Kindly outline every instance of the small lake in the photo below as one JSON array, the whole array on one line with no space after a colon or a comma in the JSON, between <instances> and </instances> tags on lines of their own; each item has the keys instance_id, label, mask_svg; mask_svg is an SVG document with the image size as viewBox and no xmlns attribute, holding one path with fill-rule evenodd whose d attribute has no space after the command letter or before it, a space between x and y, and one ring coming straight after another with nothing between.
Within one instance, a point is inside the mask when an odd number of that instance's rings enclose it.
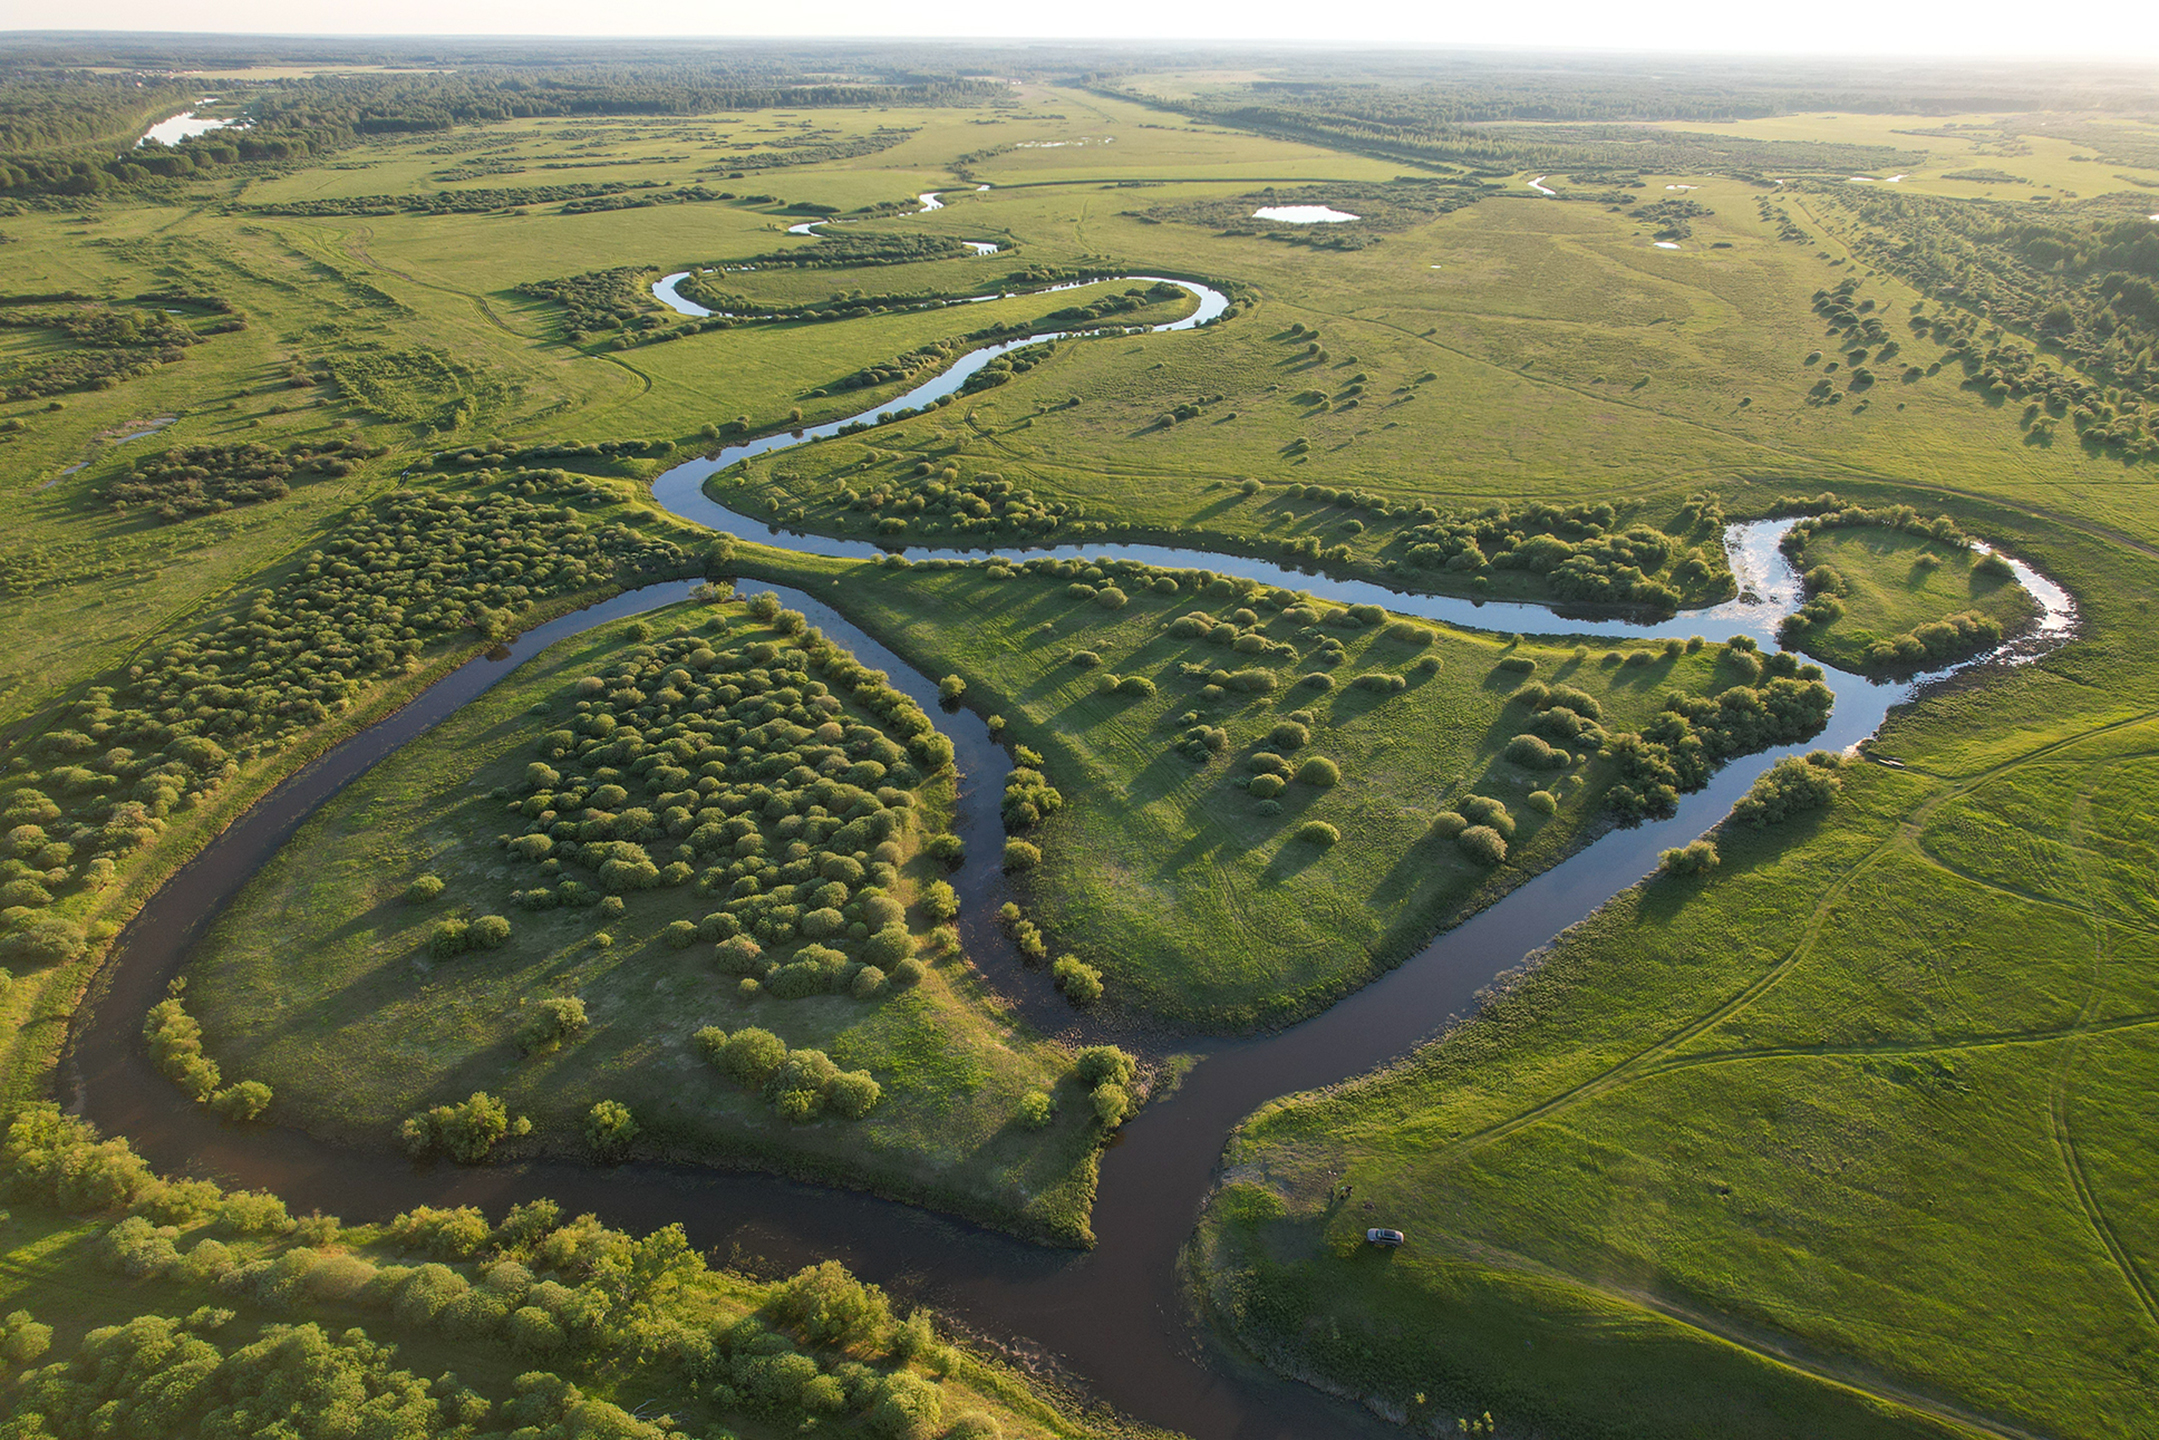
<instances>
[{"instance_id":1,"label":"small lake","mask_svg":"<svg viewBox=\"0 0 2159 1440\"><path fill-rule=\"evenodd\" d=\"M152 125L136 143L138 147L149 142L171 145L222 128L244 128L247 122L240 118L214 118L202 116L191 110ZM205 97L199 104L213 103L216 97Z\"/></svg>"},{"instance_id":2,"label":"small lake","mask_svg":"<svg viewBox=\"0 0 2159 1440\"><path fill-rule=\"evenodd\" d=\"M1253 218L1292 224L1344 223L1359 220L1360 216L1321 205L1295 205L1286 206L1262 207L1254 212Z\"/></svg>"}]
</instances>

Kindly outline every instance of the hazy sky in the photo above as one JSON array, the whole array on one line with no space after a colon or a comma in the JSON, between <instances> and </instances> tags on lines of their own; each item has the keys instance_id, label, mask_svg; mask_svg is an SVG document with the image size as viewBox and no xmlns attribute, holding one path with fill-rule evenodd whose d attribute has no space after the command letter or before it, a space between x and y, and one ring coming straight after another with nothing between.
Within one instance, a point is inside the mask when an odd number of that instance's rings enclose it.
<instances>
[{"instance_id":1,"label":"hazy sky","mask_svg":"<svg viewBox=\"0 0 2159 1440\"><path fill-rule=\"evenodd\" d=\"M1403 3L1399 0L1042 0L1032 3L898 5L860 0L379 0L333 5L285 0L151 0L0 0L0 29L198 30L255 33L786 36L1029 37L1320 41L1364 45L1402 44L1820 54L2159 57L2159 0L2097 0L2059 5L2003 0L1886 0L1873 4L1812 5L1745 0L1634 0L1558 0Z\"/></svg>"}]
</instances>

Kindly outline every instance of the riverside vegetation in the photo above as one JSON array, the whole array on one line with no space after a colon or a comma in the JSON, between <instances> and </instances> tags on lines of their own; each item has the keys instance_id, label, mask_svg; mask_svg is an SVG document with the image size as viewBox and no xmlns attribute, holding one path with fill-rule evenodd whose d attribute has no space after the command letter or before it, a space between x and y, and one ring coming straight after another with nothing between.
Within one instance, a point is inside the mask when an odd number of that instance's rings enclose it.
<instances>
[{"instance_id":1,"label":"riverside vegetation","mask_svg":"<svg viewBox=\"0 0 2159 1440\"><path fill-rule=\"evenodd\" d=\"M1040 287L1105 275L1204 276L1234 302L1224 324L1022 350L947 405L721 474L716 496L798 530L978 548L1155 538L1452 594L1663 614L1732 593L1720 526L1828 486L1860 524L1805 527L1810 615L1787 642L1830 663L1900 672L1987 645L2030 612L1967 535L2028 558L2077 594L2081 632L2043 662L1920 698L1880 738L1904 768L1783 762L1717 833L1603 909L1462 1029L1377 1077L1270 1108L1242 1130L1194 1251L1193 1287L1232 1344L1410 1420L1610 1435L2136 1433L2154 1336L2148 1055L2151 784L2151 223L2159 138L2117 108L2147 80L1977 78L1952 119L1926 82L1677 68L1363 75L1328 57L1279 57L1261 89L1217 66L1081 85L1000 54L995 86L855 55L844 86L776 54L647 63L533 49L302 81L183 38L160 65L211 70L249 128L134 148L141 128L198 96L118 42L34 39L0 124L0 506L0 685L10 1177L9 1424L72 1438L111 1400L177 1396L142 1427L206 1435L258 1416L329 1434L332 1390L424 1434L456 1431L1086 1434L1094 1424L942 1341L923 1352L842 1277L777 1283L673 1264L666 1238L583 1240L575 1221L462 1216L348 1230L163 1180L43 1109L69 1022L119 927L186 856L279 778L463 658L558 611L647 579L756 572L827 597L1000 725L1020 762L1005 800L1013 946L1051 970L1087 1025L1150 1014L1209 1029L1304 1015L1622 813L1654 813L1719 758L1819 723L1800 663L1729 646L1591 645L1373 621L1183 575L827 563L714 541L656 512L640 482L718 441L874 411L965 343L1072 307L1114 327L1182 312L1119 282L1047 298ZM744 1159L909 1196L1052 1240L1083 1239L1096 1149L1153 1077L1119 1053L1033 1036L936 937L946 778L787 781L820 698L905 751L909 740L822 674L749 660L816 649L731 605L574 641L358 784L260 880L255 907L340 832L354 852L268 924L328 937L269 1018L335 1004L356 1084L257 1033L209 971L143 1018L159 1064L220 1117L462 1156ZM707 722L693 642L799 696L794 738L656 791L576 724L601 712L643 735ZM833 851L857 798L757 818L777 871L824 850L862 876L788 880L696 841L711 794L850 785L906 828ZM669 313L646 284L685 268L721 307L776 317L715 324ZM1250 217L1277 202L1337 203L1363 220L1297 230ZM443 1055L391 1070L390 1014L427 1024ZM1412 1243L1386 1258L1354 1244L1366 1223L1403 1223ZM891 905L918 954L880 963ZM807 1296L875 1322L839 1339ZM354 55L265 41L301 70ZM101 1249L145 1278L88 1280ZM803 883L848 891L789 917ZM339 966L386 989L316 989Z\"/></svg>"}]
</instances>

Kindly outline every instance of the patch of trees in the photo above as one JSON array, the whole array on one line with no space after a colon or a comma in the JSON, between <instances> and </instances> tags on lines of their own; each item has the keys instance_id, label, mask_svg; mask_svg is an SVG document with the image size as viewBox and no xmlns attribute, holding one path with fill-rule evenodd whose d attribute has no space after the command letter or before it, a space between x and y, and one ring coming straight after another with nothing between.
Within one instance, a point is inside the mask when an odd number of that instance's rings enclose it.
<instances>
[{"instance_id":1,"label":"patch of trees","mask_svg":"<svg viewBox=\"0 0 2159 1440\"><path fill-rule=\"evenodd\" d=\"M1677 241L1692 237L1692 220L1714 215L1714 211L1692 199L1676 198L1663 200L1641 208L1632 214L1636 220L1654 227L1654 238L1664 241Z\"/></svg>"},{"instance_id":2,"label":"patch of trees","mask_svg":"<svg viewBox=\"0 0 2159 1440\"><path fill-rule=\"evenodd\" d=\"M0 794L0 821L14 853L0 859L0 904L7 906L0 949L66 887L109 885L122 862L156 841L172 814L192 808L254 761L362 702L379 684L419 669L430 651L453 639L495 641L513 633L533 606L559 596L695 572L700 566L680 547L615 523L593 523L560 502L563 472L512 471L495 475L489 492L467 498L426 491L401 492L353 515L341 531L276 582L239 597L226 620L143 654L124 674L57 709L21 751L28 764L11 772ZM38 953L54 950L48 926L36 929Z\"/></svg>"},{"instance_id":3,"label":"patch of trees","mask_svg":"<svg viewBox=\"0 0 2159 1440\"><path fill-rule=\"evenodd\" d=\"M1291 486L1290 496L1386 514L1401 523L1396 543L1404 549L1404 564L1475 578L1489 570L1519 570L1541 576L1552 593L1564 599L1594 603L1644 605L1660 611L1675 611L1690 598L1702 599L1730 580L1722 549L1723 510L1714 496L1691 496L1666 531L1639 521L1621 526L1616 509L1604 501L1563 507L1540 502L1514 508L1495 505L1473 512L1448 513L1315 486Z\"/></svg>"},{"instance_id":4,"label":"patch of trees","mask_svg":"<svg viewBox=\"0 0 2159 1440\"><path fill-rule=\"evenodd\" d=\"M187 348L203 342L205 336L160 308L125 308L99 303L69 305L65 308L31 308L22 303L33 296L0 302L0 329L53 331L68 338L74 348L26 358L0 370L0 400L22 400L87 390L108 389L182 359ZM245 321L235 315L211 327L209 333L245 327Z\"/></svg>"},{"instance_id":5,"label":"patch of trees","mask_svg":"<svg viewBox=\"0 0 2159 1440\"><path fill-rule=\"evenodd\" d=\"M1384 182L1336 183L1280 188L1269 186L1260 191L1232 197L1159 206L1140 213L1145 220L1203 225L1227 234L1330 249L1360 249L1377 242L1383 233L1407 229L1475 203L1490 191L1475 177L1415 176ZM1290 225L1254 219L1256 209L1286 206L1323 206L1357 216L1357 220L1316 225Z\"/></svg>"},{"instance_id":6,"label":"patch of trees","mask_svg":"<svg viewBox=\"0 0 2159 1440\"><path fill-rule=\"evenodd\" d=\"M920 233L887 234L844 231L836 234L820 233L810 245L757 255L727 264L759 268L834 269L897 265L970 257L976 253L957 238Z\"/></svg>"},{"instance_id":7,"label":"patch of trees","mask_svg":"<svg viewBox=\"0 0 2159 1440\"><path fill-rule=\"evenodd\" d=\"M95 1250L120 1280L158 1280L186 1318L147 1314L95 1329L45 1365L54 1331L21 1311L0 1322L0 1355L20 1370L11 1398L12 1432L27 1440L88 1440L119 1432L185 1440L262 1433L312 1440L363 1434L385 1440L500 1440L568 1435L657 1440L682 1432L666 1420L648 1422L583 1393L560 1372L636 1367L687 1412L782 1429L837 1424L888 1440L992 1439L1002 1431L947 1379L982 1390L982 1363L946 1343L927 1310L899 1317L885 1295L828 1261L772 1285L711 1273L676 1225L635 1237L541 1200L513 1207L495 1224L476 1209L421 1208L364 1231L346 1231L331 1217L292 1218L276 1197L223 1191L209 1181L159 1179L122 1141L107 1141L51 1104L31 1104L12 1116L0 1154L0 1173L12 1202L104 1219ZM343 1321L323 1326L309 1316L332 1308L480 1349L503 1375L529 1366L492 1399L447 1374L429 1380L395 1367L396 1352ZM1085 1065L1098 1091L1117 1088L1116 1066L1095 1059ZM235 1326L235 1299L280 1318Z\"/></svg>"},{"instance_id":8,"label":"patch of trees","mask_svg":"<svg viewBox=\"0 0 2159 1440\"><path fill-rule=\"evenodd\" d=\"M671 926L670 941L710 943L716 968L744 998L794 999L834 993L872 1001L919 983L925 972L898 888L900 870L919 832L917 790L952 765L952 747L918 706L765 594L748 603L769 634L717 651L698 633L635 646L616 666L577 681L571 722L542 736L512 811L525 823L501 840L513 860L534 868L541 883L512 897L527 910L591 904L605 893L691 886L714 907L700 920ZM852 1081L835 1093L844 1112Z\"/></svg>"},{"instance_id":9,"label":"patch of trees","mask_svg":"<svg viewBox=\"0 0 2159 1440\"><path fill-rule=\"evenodd\" d=\"M300 444L281 452L261 443L183 445L134 461L125 472L105 486L101 495L117 512L145 506L160 519L170 521L283 498L290 492L289 479L297 470L335 477L349 474L354 466L385 452L360 440L343 440L320 446Z\"/></svg>"},{"instance_id":10,"label":"patch of trees","mask_svg":"<svg viewBox=\"0 0 2159 1440\"><path fill-rule=\"evenodd\" d=\"M1510 176L1526 168L1679 174L1739 170L1774 174L1817 173L1841 176L1890 168L1917 169L1927 153L1834 142L1756 140L1731 134L1679 131L1642 125L1555 123L1599 119L1736 118L1736 112L1780 113L1776 100L1734 101L1724 84L1646 82L1605 76L1584 84L1572 73L1562 79L1513 73L1504 85L1476 76L1471 83L1383 84L1324 81L1271 81L1212 88L1202 95L1171 97L1118 92L1160 108L1269 136L1398 160L1459 166L1484 175ZM1508 126L1509 118L1538 123ZM1547 100L1537 93L1561 90Z\"/></svg>"},{"instance_id":11,"label":"patch of trees","mask_svg":"<svg viewBox=\"0 0 2159 1440\"><path fill-rule=\"evenodd\" d=\"M2154 418L2159 412L2159 231L2144 216L2147 206L2103 199L2073 205L2014 203L1980 205L1857 187L1862 193L1823 192L1850 212L1861 226L1852 246L1857 254L1955 310L1934 317L1914 316L1910 328L1947 347L1945 362L1961 366L1967 386L1990 400L2034 399L2049 422L2067 420L2088 448L2136 460L2159 457ZM2026 426L2051 430L2032 414Z\"/></svg>"},{"instance_id":12,"label":"patch of trees","mask_svg":"<svg viewBox=\"0 0 2159 1440\"><path fill-rule=\"evenodd\" d=\"M1631 820L1674 813L1679 795L1701 788L1716 765L1739 754L1807 740L1824 728L1834 698L1816 666L1804 665L1786 651L1763 656L1752 644L1736 639L1726 647L1725 663L1746 678L1714 696L1669 695L1658 713L1638 731L1610 734L1602 754L1616 764L1616 781L1607 793L1607 806L1615 815Z\"/></svg>"},{"instance_id":13,"label":"patch of trees","mask_svg":"<svg viewBox=\"0 0 2159 1440\"><path fill-rule=\"evenodd\" d=\"M677 449L674 441L633 439L619 441L581 442L516 446L508 442L496 442L484 447L470 447L452 452L442 452L434 457L434 464L471 469L484 466L532 466L566 462L588 469L595 468L590 462L668 457Z\"/></svg>"},{"instance_id":14,"label":"patch of trees","mask_svg":"<svg viewBox=\"0 0 2159 1440\"><path fill-rule=\"evenodd\" d=\"M549 204L564 204L564 213L580 213L568 207L573 203L601 209L662 203L661 194L682 199L719 200L719 194L695 186L679 192L666 190L658 179L639 181L575 182L550 185L444 190L283 201L249 206L250 213L294 217L367 217L406 214L434 216L485 214L503 210Z\"/></svg>"},{"instance_id":15,"label":"patch of trees","mask_svg":"<svg viewBox=\"0 0 2159 1440\"><path fill-rule=\"evenodd\" d=\"M184 981L175 981L170 994L147 1012L143 1034L158 1069L193 1100L212 1109L229 1121L244 1122L258 1118L273 1100L272 1088L260 1081L246 1081L224 1086L219 1065L205 1053L200 1024L185 1011L181 993Z\"/></svg>"},{"instance_id":16,"label":"patch of trees","mask_svg":"<svg viewBox=\"0 0 2159 1440\"><path fill-rule=\"evenodd\" d=\"M528 282L517 287L519 294L552 302L563 307L565 314L565 339L580 345L599 335L657 328L667 321L654 310L652 298L644 283L651 270L645 267L625 266L548 281Z\"/></svg>"},{"instance_id":17,"label":"patch of trees","mask_svg":"<svg viewBox=\"0 0 2159 1440\"><path fill-rule=\"evenodd\" d=\"M818 136L767 142L771 148L732 156L719 164L707 167L705 173L727 173L730 178L741 178L743 173L799 165L819 164L874 155L895 147L919 132L914 129L880 126L867 135L842 138L828 131Z\"/></svg>"},{"instance_id":18,"label":"patch of trees","mask_svg":"<svg viewBox=\"0 0 2159 1440\"><path fill-rule=\"evenodd\" d=\"M829 1113L851 1120L861 1119L878 1105L883 1091L868 1070L842 1071L824 1051L809 1048L792 1050L770 1031L750 1026L731 1034L710 1025L696 1032L697 1047L707 1060L744 1087L763 1095L781 1117L793 1123L810 1123Z\"/></svg>"},{"instance_id":19,"label":"patch of trees","mask_svg":"<svg viewBox=\"0 0 2159 1440\"><path fill-rule=\"evenodd\" d=\"M1732 810L1731 821L1751 825L1758 829L1780 824L1800 814L1829 806L1843 787L1843 756L1818 749L1803 756L1781 758L1758 778Z\"/></svg>"},{"instance_id":20,"label":"patch of trees","mask_svg":"<svg viewBox=\"0 0 2159 1440\"><path fill-rule=\"evenodd\" d=\"M502 1100L478 1090L461 1103L437 1105L407 1118L398 1129L399 1144L416 1160L442 1154L461 1164L479 1164L488 1158L502 1139L529 1135L532 1127L528 1117L511 1115Z\"/></svg>"}]
</instances>

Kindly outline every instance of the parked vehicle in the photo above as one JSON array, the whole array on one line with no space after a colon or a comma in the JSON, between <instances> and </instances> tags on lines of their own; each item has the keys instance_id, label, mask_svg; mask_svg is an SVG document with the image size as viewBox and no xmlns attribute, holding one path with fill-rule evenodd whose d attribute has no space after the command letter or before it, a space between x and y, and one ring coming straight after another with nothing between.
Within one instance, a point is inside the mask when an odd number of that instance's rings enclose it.
<instances>
[{"instance_id":1,"label":"parked vehicle","mask_svg":"<svg viewBox=\"0 0 2159 1440\"><path fill-rule=\"evenodd\" d=\"M1401 1231L1388 1228L1370 1228L1366 1234L1367 1243L1388 1248L1398 1247L1404 1244L1406 1238Z\"/></svg>"}]
</instances>

